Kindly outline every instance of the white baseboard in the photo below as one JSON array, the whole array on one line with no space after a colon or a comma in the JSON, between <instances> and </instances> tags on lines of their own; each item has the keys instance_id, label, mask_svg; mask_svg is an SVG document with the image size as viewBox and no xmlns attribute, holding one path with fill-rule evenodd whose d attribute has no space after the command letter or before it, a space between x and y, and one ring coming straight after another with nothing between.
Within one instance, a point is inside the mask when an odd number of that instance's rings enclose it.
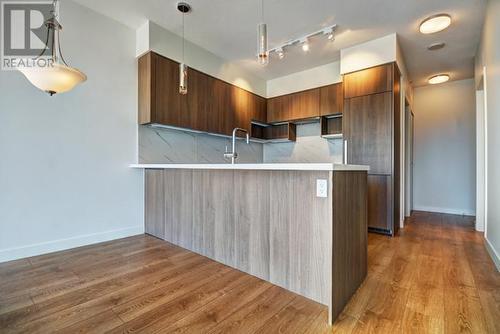
<instances>
[{"instance_id":1,"label":"white baseboard","mask_svg":"<svg viewBox=\"0 0 500 334\"><path fill-rule=\"evenodd\" d=\"M144 233L144 226L134 226L121 229L114 230L90 234L40 243L14 248L4 249L0 250L0 263L3 262L39 255L68 249L107 241L142 234Z\"/></svg>"},{"instance_id":2,"label":"white baseboard","mask_svg":"<svg viewBox=\"0 0 500 334\"><path fill-rule=\"evenodd\" d=\"M433 212L438 213L451 214L458 215L475 216L475 211L469 210L458 209L446 208L437 207L421 206L416 206L411 210L418 211Z\"/></svg>"},{"instance_id":3,"label":"white baseboard","mask_svg":"<svg viewBox=\"0 0 500 334\"><path fill-rule=\"evenodd\" d=\"M498 271L500 272L500 257L498 253L490 242L486 237L485 239L485 244L486 248L494 263Z\"/></svg>"}]
</instances>

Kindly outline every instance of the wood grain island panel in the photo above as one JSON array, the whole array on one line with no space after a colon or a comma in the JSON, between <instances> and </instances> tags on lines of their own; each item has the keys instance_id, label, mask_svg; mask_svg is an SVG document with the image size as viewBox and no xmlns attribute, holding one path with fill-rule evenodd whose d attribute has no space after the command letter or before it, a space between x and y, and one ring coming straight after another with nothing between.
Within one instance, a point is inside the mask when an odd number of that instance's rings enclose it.
<instances>
[{"instance_id":1,"label":"wood grain island panel","mask_svg":"<svg viewBox=\"0 0 500 334\"><path fill-rule=\"evenodd\" d=\"M327 306L330 310L330 322L335 319L364 280L367 272L367 171L287 170L237 170L185 169L146 169L145 209L147 233L255 276ZM328 184L327 197L316 197L316 183L317 179L326 179Z\"/></svg>"}]
</instances>

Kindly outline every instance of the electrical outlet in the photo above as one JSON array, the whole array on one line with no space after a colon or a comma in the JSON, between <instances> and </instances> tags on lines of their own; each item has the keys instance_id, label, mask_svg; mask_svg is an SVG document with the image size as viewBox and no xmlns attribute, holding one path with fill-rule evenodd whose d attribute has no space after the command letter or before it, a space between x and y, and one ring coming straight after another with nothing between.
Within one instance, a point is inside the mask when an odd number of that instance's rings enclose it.
<instances>
[{"instance_id":1,"label":"electrical outlet","mask_svg":"<svg viewBox=\"0 0 500 334\"><path fill-rule=\"evenodd\" d=\"M317 179L316 190L316 196L319 197L324 198L328 197L328 184L326 179Z\"/></svg>"}]
</instances>

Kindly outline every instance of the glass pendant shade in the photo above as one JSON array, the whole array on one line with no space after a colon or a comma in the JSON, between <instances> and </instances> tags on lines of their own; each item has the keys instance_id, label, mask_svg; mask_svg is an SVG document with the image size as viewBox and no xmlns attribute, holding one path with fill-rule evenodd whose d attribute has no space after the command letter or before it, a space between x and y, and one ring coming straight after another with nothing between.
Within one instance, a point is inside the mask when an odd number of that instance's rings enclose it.
<instances>
[{"instance_id":1,"label":"glass pendant shade","mask_svg":"<svg viewBox=\"0 0 500 334\"><path fill-rule=\"evenodd\" d=\"M186 64L182 63L179 66L179 75L180 73L179 80L179 93L183 95L187 94L188 90L188 67Z\"/></svg>"},{"instance_id":2,"label":"glass pendant shade","mask_svg":"<svg viewBox=\"0 0 500 334\"><path fill-rule=\"evenodd\" d=\"M69 91L73 89L78 84L83 82L87 79L86 75L77 69L65 65L63 64L55 63L51 66L36 68L21 68L20 71L35 87L52 95Z\"/></svg>"},{"instance_id":3,"label":"glass pendant shade","mask_svg":"<svg viewBox=\"0 0 500 334\"><path fill-rule=\"evenodd\" d=\"M57 0L53 2L54 8L52 12L53 16L46 21L47 33L46 47L39 56L35 60L46 58L43 62L44 66L19 67L19 71L36 87L45 92L51 95L66 92L74 88L78 84L87 80L87 76L77 69L69 66L64 59L61 49L59 34L62 28L57 19ZM47 56L43 56L48 49L50 45L51 54Z\"/></svg>"},{"instance_id":4,"label":"glass pendant shade","mask_svg":"<svg viewBox=\"0 0 500 334\"><path fill-rule=\"evenodd\" d=\"M258 27L258 62L262 65L267 65L269 61L269 57L267 49L268 45L267 40L267 26L265 23L261 23Z\"/></svg>"}]
</instances>

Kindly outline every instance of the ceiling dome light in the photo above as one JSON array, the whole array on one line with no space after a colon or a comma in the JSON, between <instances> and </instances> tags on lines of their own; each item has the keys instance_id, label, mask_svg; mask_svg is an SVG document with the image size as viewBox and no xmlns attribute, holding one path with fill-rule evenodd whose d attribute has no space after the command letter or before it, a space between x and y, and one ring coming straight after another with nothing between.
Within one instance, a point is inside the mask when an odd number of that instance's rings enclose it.
<instances>
[{"instance_id":1,"label":"ceiling dome light","mask_svg":"<svg viewBox=\"0 0 500 334\"><path fill-rule=\"evenodd\" d=\"M300 41L302 44L302 49L304 52L308 52L310 50L309 43L307 38L304 39Z\"/></svg>"},{"instance_id":2,"label":"ceiling dome light","mask_svg":"<svg viewBox=\"0 0 500 334\"><path fill-rule=\"evenodd\" d=\"M419 29L421 33L426 34L430 34L438 32L443 30L450 26L451 22L451 16L447 14L438 14L429 17L424 20L420 25Z\"/></svg>"},{"instance_id":3,"label":"ceiling dome light","mask_svg":"<svg viewBox=\"0 0 500 334\"><path fill-rule=\"evenodd\" d=\"M428 79L428 83L431 84L438 84L443 83L448 81L450 77L449 76L448 74L439 74L434 76L433 76Z\"/></svg>"}]
</instances>

